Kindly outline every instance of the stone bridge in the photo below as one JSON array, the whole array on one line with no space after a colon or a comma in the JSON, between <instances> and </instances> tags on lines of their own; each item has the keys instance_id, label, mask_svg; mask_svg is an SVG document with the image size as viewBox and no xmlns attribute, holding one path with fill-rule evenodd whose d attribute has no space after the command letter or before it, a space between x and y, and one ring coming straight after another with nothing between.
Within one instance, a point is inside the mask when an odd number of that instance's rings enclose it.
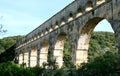
<instances>
[{"instance_id":1,"label":"stone bridge","mask_svg":"<svg viewBox=\"0 0 120 76\"><path fill-rule=\"evenodd\" d=\"M63 57L64 43L67 38L69 42L69 47L72 53L71 54L72 59L71 60L73 64L78 65L83 62L87 62L88 52L89 43L91 36L91 34L96 26L101 20L106 19L111 25L114 31L115 37L117 41L118 45L119 53L120 51L120 0L75 0L63 9L49 19L31 32L24 37L16 43L16 49L15 47L16 53L15 51L17 60L18 58L19 64L26 63L27 67L33 67L37 65L40 66L42 66L43 62L46 62L46 64L48 60L52 60L56 59L56 61L60 68L63 64Z\"/></svg>"}]
</instances>

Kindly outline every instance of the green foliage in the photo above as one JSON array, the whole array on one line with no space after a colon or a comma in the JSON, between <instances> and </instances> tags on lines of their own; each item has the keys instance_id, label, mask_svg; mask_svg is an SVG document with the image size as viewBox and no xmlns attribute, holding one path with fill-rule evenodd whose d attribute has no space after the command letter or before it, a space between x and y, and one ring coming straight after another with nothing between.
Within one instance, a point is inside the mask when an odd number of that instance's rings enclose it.
<instances>
[{"instance_id":1,"label":"green foliage","mask_svg":"<svg viewBox=\"0 0 120 76\"><path fill-rule=\"evenodd\" d=\"M22 39L22 36L15 36L13 37L8 37L1 39L0 40L0 54L11 47L11 46L15 44L17 40L18 41L21 37Z\"/></svg>"},{"instance_id":2,"label":"green foliage","mask_svg":"<svg viewBox=\"0 0 120 76\"><path fill-rule=\"evenodd\" d=\"M0 40L0 63L3 62L12 61L15 57L15 48L14 50L15 46L14 44L16 43L17 39L18 41L21 37L22 39L22 36L16 36L12 37L8 37L1 39Z\"/></svg>"},{"instance_id":3,"label":"green foliage","mask_svg":"<svg viewBox=\"0 0 120 76\"><path fill-rule=\"evenodd\" d=\"M72 60L71 53L72 53L69 47L69 44L68 37L65 41L64 46L63 55L63 59L64 63L63 64L63 68L67 68L66 69L70 68L74 68L74 66L72 62Z\"/></svg>"},{"instance_id":4,"label":"green foliage","mask_svg":"<svg viewBox=\"0 0 120 76\"><path fill-rule=\"evenodd\" d=\"M32 71L28 68L24 68L20 67L12 62L8 62L4 63L1 63L0 66L0 76L35 76L33 72L32 74Z\"/></svg>"},{"instance_id":5,"label":"green foliage","mask_svg":"<svg viewBox=\"0 0 120 76\"><path fill-rule=\"evenodd\" d=\"M84 63L82 66L82 68L78 69L78 71L79 75L90 76L116 76L116 73L119 69L120 71L120 55L115 53L109 52L110 51L107 52L103 55L101 55L95 58L94 61L88 63Z\"/></svg>"},{"instance_id":6,"label":"green foliage","mask_svg":"<svg viewBox=\"0 0 120 76\"><path fill-rule=\"evenodd\" d=\"M96 56L97 58L97 56L105 54L105 52L110 51L116 53L118 49L117 50L117 46L114 35L112 32L94 32L91 37L91 39L89 45L89 51L88 49L89 58L88 56L89 61L93 61Z\"/></svg>"},{"instance_id":7,"label":"green foliage","mask_svg":"<svg viewBox=\"0 0 120 76\"><path fill-rule=\"evenodd\" d=\"M30 69L32 73L36 76L39 76L43 74L44 68L38 67L40 66L36 66L32 68L30 68Z\"/></svg>"},{"instance_id":8,"label":"green foliage","mask_svg":"<svg viewBox=\"0 0 120 76\"><path fill-rule=\"evenodd\" d=\"M0 55L0 64L2 62L13 61L13 60L15 57L15 49L14 51L15 46L14 45L7 50L1 54Z\"/></svg>"}]
</instances>

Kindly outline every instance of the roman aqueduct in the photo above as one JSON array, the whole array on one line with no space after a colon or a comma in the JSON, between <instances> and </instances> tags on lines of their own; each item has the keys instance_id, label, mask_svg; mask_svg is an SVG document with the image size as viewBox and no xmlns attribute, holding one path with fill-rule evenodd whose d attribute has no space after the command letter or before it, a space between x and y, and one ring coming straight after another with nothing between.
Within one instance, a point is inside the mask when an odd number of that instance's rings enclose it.
<instances>
[{"instance_id":1,"label":"roman aqueduct","mask_svg":"<svg viewBox=\"0 0 120 76\"><path fill-rule=\"evenodd\" d=\"M69 44L70 42L69 47L72 53L71 54L73 64L77 65L83 62L87 62L88 52L89 42L91 37L91 33L92 33L95 27L101 20L105 19L110 23L112 28L113 28L118 45L119 53L120 51L120 0L76 0L74 1L59 12L53 16L45 22L28 34L16 43L15 53L17 58L19 62L19 64L26 63L27 67L33 67L37 65L42 66L43 62L47 62L49 58L49 60L51 60L55 59L59 66L60 68L63 64L63 57L64 43L66 38L68 38ZM48 54L49 52L49 56L48 58Z\"/></svg>"}]
</instances>

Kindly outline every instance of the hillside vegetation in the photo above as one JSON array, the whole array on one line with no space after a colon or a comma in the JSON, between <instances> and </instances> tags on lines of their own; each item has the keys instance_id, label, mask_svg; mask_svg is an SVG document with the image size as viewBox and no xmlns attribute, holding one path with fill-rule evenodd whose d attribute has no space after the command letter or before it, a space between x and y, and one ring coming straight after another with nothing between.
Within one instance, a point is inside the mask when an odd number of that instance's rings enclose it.
<instances>
[{"instance_id":1,"label":"hillside vegetation","mask_svg":"<svg viewBox=\"0 0 120 76\"><path fill-rule=\"evenodd\" d=\"M91 41L90 39L88 54L89 52L89 59L90 61L96 57L102 55L106 53L104 52L110 51L114 53L118 52L117 45L114 35L114 33L110 32L94 32L91 37Z\"/></svg>"},{"instance_id":2,"label":"hillside vegetation","mask_svg":"<svg viewBox=\"0 0 120 76\"><path fill-rule=\"evenodd\" d=\"M0 39L0 54L11 47L11 46L15 44L17 40L21 39L23 36L14 36L12 37L6 37L2 39Z\"/></svg>"}]
</instances>

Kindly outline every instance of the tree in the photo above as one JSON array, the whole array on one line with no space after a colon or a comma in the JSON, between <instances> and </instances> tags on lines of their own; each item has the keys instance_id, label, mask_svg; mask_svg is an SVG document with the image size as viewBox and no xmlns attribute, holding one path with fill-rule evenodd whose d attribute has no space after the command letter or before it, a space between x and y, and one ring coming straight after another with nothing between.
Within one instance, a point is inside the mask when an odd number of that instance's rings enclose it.
<instances>
[{"instance_id":1,"label":"tree","mask_svg":"<svg viewBox=\"0 0 120 76\"><path fill-rule=\"evenodd\" d=\"M106 53L95 58L94 61L88 62L90 63L85 63L81 65L82 67L78 69L78 73L81 75L86 76L116 76L118 70L119 72L120 68L120 55L117 53L110 52L113 50L110 51L107 51Z\"/></svg>"},{"instance_id":2,"label":"tree","mask_svg":"<svg viewBox=\"0 0 120 76\"><path fill-rule=\"evenodd\" d=\"M0 23L0 33L4 33L8 30L4 30L3 28L3 24ZM3 18L3 16L1 16L0 19L1 21Z\"/></svg>"}]
</instances>

